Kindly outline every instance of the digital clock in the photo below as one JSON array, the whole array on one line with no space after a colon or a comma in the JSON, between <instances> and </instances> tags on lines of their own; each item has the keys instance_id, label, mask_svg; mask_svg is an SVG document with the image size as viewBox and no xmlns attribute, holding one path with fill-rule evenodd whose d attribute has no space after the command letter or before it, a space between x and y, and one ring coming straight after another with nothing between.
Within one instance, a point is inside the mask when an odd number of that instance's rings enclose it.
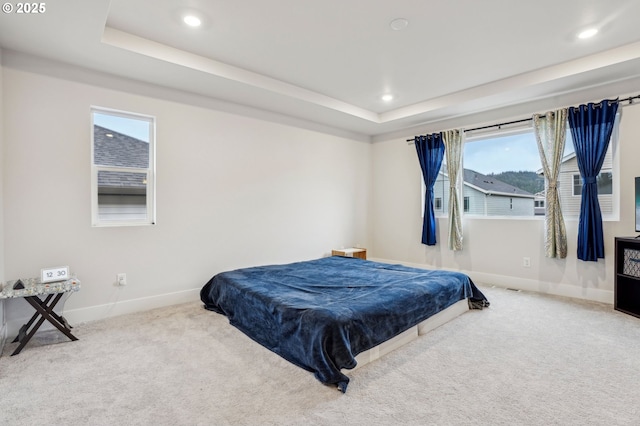
<instances>
[{"instance_id":1,"label":"digital clock","mask_svg":"<svg viewBox=\"0 0 640 426\"><path fill-rule=\"evenodd\" d=\"M66 281L69 277L69 266L64 266L65 267L45 268L41 269L41 282L44 283L60 281Z\"/></svg>"}]
</instances>

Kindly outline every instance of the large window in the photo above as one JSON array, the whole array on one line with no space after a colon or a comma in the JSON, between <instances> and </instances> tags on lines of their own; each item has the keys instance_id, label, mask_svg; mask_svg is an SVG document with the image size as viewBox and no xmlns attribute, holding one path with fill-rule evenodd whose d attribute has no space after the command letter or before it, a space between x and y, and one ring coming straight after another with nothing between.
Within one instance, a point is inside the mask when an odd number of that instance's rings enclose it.
<instances>
[{"instance_id":1,"label":"large window","mask_svg":"<svg viewBox=\"0 0 640 426\"><path fill-rule=\"evenodd\" d=\"M501 131L482 135L467 134L463 152L461 177L463 208L465 214L475 216L532 218L536 216L543 217L545 213L545 181L534 131L530 126L516 130ZM565 219L579 218L582 184L570 130L567 129L565 148L558 177L558 187L562 212ZM617 173L618 160L616 155L618 134L618 121L616 123L601 171L597 178L599 203L604 220L617 220L618 214L619 185ZM437 216L448 216L449 182L445 159L434 187L434 209ZM422 188L423 196L425 188L423 183Z\"/></svg>"},{"instance_id":2,"label":"large window","mask_svg":"<svg viewBox=\"0 0 640 426\"><path fill-rule=\"evenodd\" d=\"M155 203L154 198L155 184L155 158L154 154L155 140L155 122L153 117L98 108L91 108L92 124L92 225L99 226L143 225L155 223Z\"/></svg>"},{"instance_id":3,"label":"large window","mask_svg":"<svg viewBox=\"0 0 640 426\"><path fill-rule=\"evenodd\" d=\"M529 128L514 134L499 134L488 137L468 138L464 148L463 159L464 169L464 196L474 200L473 204L483 208L470 209L468 213L487 216L515 216L524 217L544 215L545 183L534 131ZM568 219L578 218L580 211L582 184L570 130L567 130L565 148L558 178L558 186L563 216ZM616 159L614 155L617 145L617 124L609 145L601 172L597 177L600 206L604 219L615 219L617 215L617 206Z\"/></svg>"}]
</instances>

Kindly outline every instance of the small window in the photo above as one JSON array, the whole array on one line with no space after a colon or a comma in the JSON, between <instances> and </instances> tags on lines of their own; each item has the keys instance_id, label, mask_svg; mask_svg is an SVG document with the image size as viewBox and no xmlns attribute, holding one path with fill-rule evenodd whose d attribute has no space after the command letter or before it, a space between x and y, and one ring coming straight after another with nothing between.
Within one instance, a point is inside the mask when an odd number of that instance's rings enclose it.
<instances>
[{"instance_id":1,"label":"small window","mask_svg":"<svg viewBox=\"0 0 640 426\"><path fill-rule=\"evenodd\" d=\"M573 196L577 196L581 195L581 191L582 187L581 179L579 174L574 174L573 177L573 187L572 185L573 191Z\"/></svg>"},{"instance_id":2,"label":"small window","mask_svg":"<svg viewBox=\"0 0 640 426\"><path fill-rule=\"evenodd\" d=\"M597 183L598 195L611 195L613 192L613 181L611 172L605 172L603 173L599 173L596 179ZM573 174L573 196L581 196L582 192L582 180L579 174Z\"/></svg>"},{"instance_id":3,"label":"small window","mask_svg":"<svg viewBox=\"0 0 640 426\"><path fill-rule=\"evenodd\" d=\"M153 117L130 113L94 108L91 110L92 122L92 224L96 226L118 226L155 224L155 160L155 121Z\"/></svg>"},{"instance_id":4,"label":"small window","mask_svg":"<svg viewBox=\"0 0 640 426\"><path fill-rule=\"evenodd\" d=\"M438 197L434 199L434 206L435 210L442 210L442 198Z\"/></svg>"},{"instance_id":5,"label":"small window","mask_svg":"<svg viewBox=\"0 0 640 426\"><path fill-rule=\"evenodd\" d=\"M470 208L470 198L469 196L465 196L463 200L463 208L464 212L469 212Z\"/></svg>"}]
</instances>

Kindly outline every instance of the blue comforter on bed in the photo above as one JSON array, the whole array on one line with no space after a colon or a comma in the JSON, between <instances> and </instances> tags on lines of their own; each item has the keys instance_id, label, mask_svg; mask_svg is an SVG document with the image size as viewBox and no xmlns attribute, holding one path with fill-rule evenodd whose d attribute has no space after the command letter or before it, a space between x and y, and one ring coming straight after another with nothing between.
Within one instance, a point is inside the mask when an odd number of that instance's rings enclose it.
<instances>
[{"instance_id":1,"label":"blue comforter on bed","mask_svg":"<svg viewBox=\"0 0 640 426\"><path fill-rule=\"evenodd\" d=\"M316 260L288 264L244 268L215 275L201 290L201 299L207 309L226 315L231 323L251 338L289 361L313 373L318 380L326 384L335 384L341 391L345 391L350 379L339 370L356 367L355 356L399 334L460 300L469 299L472 307L488 306L487 300L466 275L458 272L420 269L344 257L328 257Z\"/></svg>"}]
</instances>

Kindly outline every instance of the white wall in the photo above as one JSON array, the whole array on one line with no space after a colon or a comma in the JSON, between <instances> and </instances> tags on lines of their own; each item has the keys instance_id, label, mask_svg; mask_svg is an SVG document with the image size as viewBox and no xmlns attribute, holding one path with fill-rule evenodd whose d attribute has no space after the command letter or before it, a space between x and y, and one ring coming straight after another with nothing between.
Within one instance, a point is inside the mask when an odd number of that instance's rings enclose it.
<instances>
[{"instance_id":1,"label":"white wall","mask_svg":"<svg viewBox=\"0 0 640 426\"><path fill-rule=\"evenodd\" d=\"M65 314L72 323L196 299L200 288L215 272L256 264L288 262L327 255L332 248L356 245L367 246L371 258L466 271L478 282L612 302L613 281L613 236L633 234L633 177L640 175L635 159L640 153L635 141L640 137L640 106L625 106L621 126L621 222L605 222L606 259L598 262L580 262L575 257L577 221L568 221L569 259L559 260L543 258L543 220L464 219L464 251L452 253L446 246L446 218L439 219L439 246L429 247L421 245L420 171L413 147L406 144L405 136L372 144L351 135L266 112L78 69L4 50L0 59L1 102L0 121L0 150L2 169L0 191L0 243L3 280L38 275L41 267L68 265L83 283L82 290L67 300ZM155 115L157 119L157 226L95 229L90 226L90 105ZM12 334L32 312L22 300L13 300L4 308ZM128 287L115 287L115 274L124 272L128 274ZM524 256L531 258L531 268L521 266Z\"/></svg>"},{"instance_id":2,"label":"white wall","mask_svg":"<svg viewBox=\"0 0 640 426\"><path fill-rule=\"evenodd\" d=\"M188 300L198 300L200 287L218 271L253 265L296 261L329 255L331 248L369 243L367 215L370 200L371 170L371 147L368 142L201 107L204 101L196 96L179 95L193 103L168 100L166 90L128 81L119 81L77 70L59 72L60 64L39 62L38 67L30 67L22 56L12 52L4 57L3 83L5 168L4 175L5 256L6 278L37 276L42 267L68 265L82 282L82 289L66 301L65 315L70 322L87 320ZM144 227L92 228L90 206L90 109L92 105L152 115L157 119L157 225ZM28 313L23 300L12 300L6 311L12 331ZM116 273L127 273L128 287L115 287Z\"/></svg>"},{"instance_id":3,"label":"white wall","mask_svg":"<svg viewBox=\"0 0 640 426\"><path fill-rule=\"evenodd\" d=\"M4 244L3 207L3 202L4 198L3 193L4 188L3 179L5 167L3 154L4 150L4 139L3 116L3 75L2 58L3 52L0 48L0 283L4 282L5 275L4 270ZM0 301L0 354L2 350L6 336L6 332L4 306L4 301Z\"/></svg>"},{"instance_id":4,"label":"white wall","mask_svg":"<svg viewBox=\"0 0 640 426\"><path fill-rule=\"evenodd\" d=\"M634 177L640 175L640 167L637 160L640 156L640 105L624 106L620 127L620 173L621 183L620 222L604 222L605 259L597 262L577 261L577 220L567 220L569 258L562 260L544 258L544 223L542 219L463 219L464 250L459 252L449 251L447 244L447 218L438 218L438 245L432 248L420 244L421 227L420 206L420 170L414 146L407 144L404 137L373 143L373 195L371 249L372 257L428 267L432 266L467 271L475 282L570 296L613 303L614 269L614 236L634 236ZM523 257L531 258L531 268L523 268Z\"/></svg>"}]
</instances>

